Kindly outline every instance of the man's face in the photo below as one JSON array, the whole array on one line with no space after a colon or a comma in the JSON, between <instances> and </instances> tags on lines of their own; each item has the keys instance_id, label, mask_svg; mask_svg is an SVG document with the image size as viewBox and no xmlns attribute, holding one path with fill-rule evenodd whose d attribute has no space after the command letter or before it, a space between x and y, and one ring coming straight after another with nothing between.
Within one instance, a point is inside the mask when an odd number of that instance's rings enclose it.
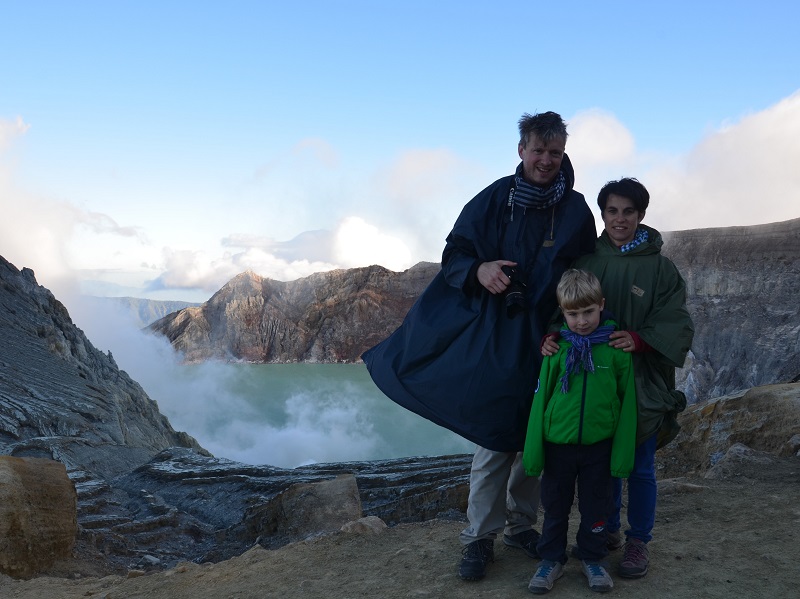
<instances>
[{"instance_id":1,"label":"man's face","mask_svg":"<svg viewBox=\"0 0 800 599\"><path fill-rule=\"evenodd\" d=\"M566 139L556 138L545 144L538 136L530 133L527 146L523 147L522 142L518 146L518 152L523 164L523 177L530 184L541 187L549 187L558 174L564 156Z\"/></svg>"}]
</instances>

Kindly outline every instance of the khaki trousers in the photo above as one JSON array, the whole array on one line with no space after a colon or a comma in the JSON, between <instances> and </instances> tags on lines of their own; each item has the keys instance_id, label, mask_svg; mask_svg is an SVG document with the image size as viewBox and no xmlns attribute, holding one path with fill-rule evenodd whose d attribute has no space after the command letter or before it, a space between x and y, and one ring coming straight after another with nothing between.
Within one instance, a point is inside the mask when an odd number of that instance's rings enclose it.
<instances>
[{"instance_id":1,"label":"khaki trousers","mask_svg":"<svg viewBox=\"0 0 800 599\"><path fill-rule=\"evenodd\" d=\"M537 521L540 493L539 477L529 477L524 472L521 452L496 452L477 446L473 459L470 475L470 488L467 513L469 524L460 534L460 542L465 545L477 540L489 538L493 539L503 532L510 536L531 528Z\"/></svg>"}]
</instances>

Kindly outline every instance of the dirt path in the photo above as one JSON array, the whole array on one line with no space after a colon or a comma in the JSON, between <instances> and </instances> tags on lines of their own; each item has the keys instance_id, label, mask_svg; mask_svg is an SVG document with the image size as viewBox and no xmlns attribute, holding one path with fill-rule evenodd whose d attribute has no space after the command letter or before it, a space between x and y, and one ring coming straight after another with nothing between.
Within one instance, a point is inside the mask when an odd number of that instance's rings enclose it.
<instances>
[{"instance_id":1,"label":"dirt path","mask_svg":"<svg viewBox=\"0 0 800 599\"><path fill-rule=\"evenodd\" d=\"M336 534L270 551L258 547L237 558L216 564L183 564L170 571L132 578L114 576L76 579L45 577L20 582L0 575L0 598L61 599L88 597L107 599L167 598L172 599L250 599L311 597L329 599L384 597L455 599L532 597L526 586L537 562L496 542L496 561L489 568L486 580L475 583L461 582L456 573L461 550L456 537L463 523L447 521L433 521L421 524L397 526L378 534ZM650 572L644 579L630 581L614 576L615 588L605 597L635 597L639 599L748 597L753 599L797 597L800 578L798 534L800 519L800 458L776 459L773 465L747 468L722 479L675 479L661 482L655 536L650 545L652 560ZM576 560L571 560L564 575L550 595L554 597L592 597ZM620 551L611 555L612 576L620 558ZM70 564L78 572L81 563Z\"/></svg>"}]
</instances>

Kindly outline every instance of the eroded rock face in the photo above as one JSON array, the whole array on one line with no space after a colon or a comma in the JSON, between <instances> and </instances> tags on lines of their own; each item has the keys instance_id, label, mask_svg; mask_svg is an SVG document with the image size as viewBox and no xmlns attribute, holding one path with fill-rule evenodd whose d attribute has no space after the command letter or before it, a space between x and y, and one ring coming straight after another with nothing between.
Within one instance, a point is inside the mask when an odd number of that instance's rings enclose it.
<instances>
[{"instance_id":1,"label":"eroded rock face","mask_svg":"<svg viewBox=\"0 0 800 599\"><path fill-rule=\"evenodd\" d=\"M73 483L68 477L64 465L53 460L0 456L0 572L16 578L29 578L52 565L55 561L70 557L77 533L77 497Z\"/></svg>"},{"instance_id":2,"label":"eroded rock face","mask_svg":"<svg viewBox=\"0 0 800 599\"><path fill-rule=\"evenodd\" d=\"M389 525L405 522L418 522L437 517L463 519L466 506L471 455L418 458L403 458L383 461L318 464L291 469L249 465L199 454L188 448L172 448L159 453L151 461L103 485L100 490L91 484L83 496L79 487L79 521L82 527L80 542L107 556L108 560L122 567L145 569L171 567L180 561L215 562L239 555L255 544L271 549L340 528L348 522L361 519L362 515L378 518ZM139 561L146 555L156 557L158 564Z\"/></svg>"},{"instance_id":3,"label":"eroded rock face","mask_svg":"<svg viewBox=\"0 0 800 599\"><path fill-rule=\"evenodd\" d=\"M673 442L657 453L660 477L668 478L683 475L687 473L701 474L710 470L736 445L779 456L800 456L800 383L756 387L745 392L701 402L688 407L679 417L681 431Z\"/></svg>"},{"instance_id":4,"label":"eroded rock face","mask_svg":"<svg viewBox=\"0 0 800 599\"><path fill-rule=\"evenodd\" d=\"M402 273L395 273L379 266L319 273L291 282L275 281L261 277L249 271L236 276L202 306L188 308L167 316L151 325L149 330L166 336L188 363L213 359L262 363L283 362L357 362L364 351L390 334L401 322L407 311L439 269L439 264L422 263Z\"/></svg>"},{"instance_id":5,"label":"eroded rock face","mask_svg":"<svg viewBox=\"0 0 800 599\"><path fill-rule=\"evenodd\" d=\"M684 369L678 372L678 386L684 389L691 403L763 385L791 382L800 378L800 274L800 218L789 221L762 225L691 230L665 234L664 253L674 261L687 283L688 305L696 330L691 354Z\"/></svg>"},{"instance_id":6,"label":"eroded rock face","mask_svg":"<svg viewBox=\"0 0 800 599\"><path fill-rule=\"evenodd\" d=\"M111 355L98 351L74 324L64 306L46 289L38 285L31 269L18 270L0 256L0 454L56 459L64 463L68 470L87 470L104 477L115 475L147 461L159 451L172 446L184 446L203 451L192 437L174 430L139 384L118 368Z\"/></svg>"}]
</instances>

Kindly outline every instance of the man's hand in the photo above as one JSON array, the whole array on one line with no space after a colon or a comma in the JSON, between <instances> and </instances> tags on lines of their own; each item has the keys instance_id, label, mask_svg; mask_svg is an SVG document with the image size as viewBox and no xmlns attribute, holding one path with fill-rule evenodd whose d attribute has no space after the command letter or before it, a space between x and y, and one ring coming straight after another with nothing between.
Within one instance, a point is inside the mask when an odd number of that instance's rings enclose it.
<instances>
[{"instance_id":1,"label":"man's hand","mask_svg":"<svg viewBox=\"0 0 800 599\"><path fill-rule=\"evenodd\" d=\"M493 294L503 293L507 288L511 281L502 271L503 266L515 267L518 263L505 260L496 260L498 261L485 262L480 265L477 270L477 279L481 285Z\"/></svg>"}]
</instances>

